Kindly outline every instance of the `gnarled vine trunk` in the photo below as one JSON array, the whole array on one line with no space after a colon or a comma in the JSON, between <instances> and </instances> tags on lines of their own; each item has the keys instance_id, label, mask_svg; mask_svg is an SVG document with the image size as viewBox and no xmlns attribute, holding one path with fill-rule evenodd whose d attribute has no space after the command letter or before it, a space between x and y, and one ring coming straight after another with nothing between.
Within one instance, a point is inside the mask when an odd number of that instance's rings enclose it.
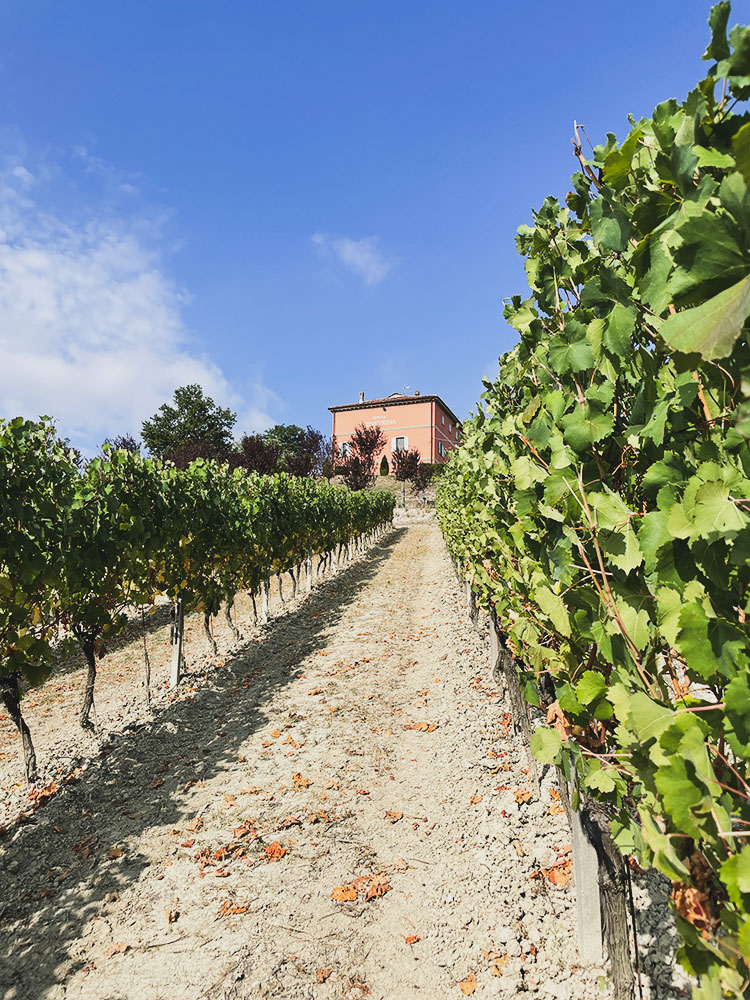
<instances>
[{"instance_id":1,"label":"gnarled vine trunk","mask_svg":"<svg viewBox=\"0 0 750 1000\"><path fill-rule=\"evenodd\" d=\"M97 672L95 643L93 639L88 638L81 641L81 645L87 665L87 674L80 714L80 724L82 728L90 731L94 731L94 725L89 717L94 706L94 693L96 676Z\"/></svg>"},{"instance_id":2,"label":"gnarled vine trunk","mask_svg":"<svg viewBox=\"0 0 750 1000\"><path fill-rule=\"evenodd\" d=\"M240 641L242 637L238 628L232 617L231 611L234 600L228 597L224 605L224 613L227 624L236 640Z\"/></svg>"},{"instance_id":3,"label":"gnarled vine trunk","mask_svg":"<svg viewBox=\"0 0 750 1000\"><path fill-rule=\"evenodd\" d=\"M29 728L22 714L20 707L19 674L15 673L8 677L0 678L0 697L8 714L18 730L22 740L26 776L29 783L34 782L37 777L36 756Z\"/></svg>"},{"instance_id":4,"label":"gnarled vine trunk","mask_svg":"<svg viewBox=\"0 0 750 1000\"><path fill-rule=\"evenodd\" d=\"M212 650L214 656L218 655L218 649L211 627L211 614L205 613L203 620L204 630Z\"/></svg>"}]
</instances>

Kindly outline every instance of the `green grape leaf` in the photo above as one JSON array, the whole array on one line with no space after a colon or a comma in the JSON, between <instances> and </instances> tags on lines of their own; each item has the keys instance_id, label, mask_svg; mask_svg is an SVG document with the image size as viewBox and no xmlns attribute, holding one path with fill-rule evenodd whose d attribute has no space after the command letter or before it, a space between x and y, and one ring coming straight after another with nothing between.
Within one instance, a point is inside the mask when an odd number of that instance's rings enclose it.
<instances>
[{"instance_id":1,"label":"green grape leaf","mask_svg":"<svg viewBox=\"0 0 750 1000\"><path fill-rule=\"evenodd\" d=\"M542 763L547 764L551 764L556 762L559 756L562 745L562 739L559 733L555 730L540 725L533 733L530 740L530 749L535 758Z\"/></svg>"},{"instance_id":2,"label":"green grape leaf","mask_svg":"<svg viewBox=\"0 0 750 1000\"><path fill-rule=\"evenodd\" d=\"M687 354L697 354L708 361L727 357L741 332L750 311L750 275L697 306L683 310L669 317L661 326L659 332L664 341L675 350Z\"/></svg>"}]
</instances>

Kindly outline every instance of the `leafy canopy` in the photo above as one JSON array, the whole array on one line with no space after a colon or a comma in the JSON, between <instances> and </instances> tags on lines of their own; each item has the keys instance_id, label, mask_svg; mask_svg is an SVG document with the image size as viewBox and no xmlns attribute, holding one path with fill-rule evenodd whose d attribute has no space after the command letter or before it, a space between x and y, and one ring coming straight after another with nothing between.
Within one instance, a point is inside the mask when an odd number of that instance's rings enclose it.
<instances>
[{"instance_id":1,"label":"leafy canopy","mask_svg":"<svg viewBox=\"0 0 750 1000\"><path fill-rule=\"evenodd\" d=\"M150 420L143 421L142 438L147 448L153 455L164 458L186 445L203 445L220 453L231 445L231 434L237 415L229 409L218 406L211 398L204 395L203 390L197 383L175 389L173 400L175 405L163 404Z\"/></svg>"}]
</instances>

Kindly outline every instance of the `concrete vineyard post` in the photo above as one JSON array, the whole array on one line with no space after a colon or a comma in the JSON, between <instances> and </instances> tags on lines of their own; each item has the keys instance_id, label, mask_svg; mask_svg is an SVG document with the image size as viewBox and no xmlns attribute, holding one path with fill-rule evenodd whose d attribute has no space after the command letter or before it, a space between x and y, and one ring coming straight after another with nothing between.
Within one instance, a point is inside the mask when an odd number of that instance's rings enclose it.
<instances>
[{"instance_id":1,"label":"concrete vineyard post","mask_svg":"<svg viewBox=\"0 0 750 1000\"><path fill-rule=\"evenodd\" d=\"M174 603L173 620L171 631L171 654L170 687L173 691L178 685L181 677L182 651L184 628L184 610L182 600L178 599Z\"/></svg>"}]
</instances>

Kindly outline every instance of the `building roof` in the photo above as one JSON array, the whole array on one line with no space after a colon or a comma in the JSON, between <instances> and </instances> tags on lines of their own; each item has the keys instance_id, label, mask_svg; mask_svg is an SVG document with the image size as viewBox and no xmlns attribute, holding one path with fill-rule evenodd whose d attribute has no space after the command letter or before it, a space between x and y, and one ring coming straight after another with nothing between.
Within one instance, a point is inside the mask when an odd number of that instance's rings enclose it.
<instances>
[{"instance_id":1,"label":"building roof","mask_svg":"<svg viewBox=\"0 0 750 1000\"><path fill-rule=\"evenodd\" d=\"M375 399L354 403L329 407L329 411L333 413L337 412L371 408L380 405L387 406L402 405L417 402L437 402L453 420L456 425L460 427L462 423L440 397L434 394L417 394L407 395L400 393L394 393L387 397Z\"/></svg>"}]
</instances>

